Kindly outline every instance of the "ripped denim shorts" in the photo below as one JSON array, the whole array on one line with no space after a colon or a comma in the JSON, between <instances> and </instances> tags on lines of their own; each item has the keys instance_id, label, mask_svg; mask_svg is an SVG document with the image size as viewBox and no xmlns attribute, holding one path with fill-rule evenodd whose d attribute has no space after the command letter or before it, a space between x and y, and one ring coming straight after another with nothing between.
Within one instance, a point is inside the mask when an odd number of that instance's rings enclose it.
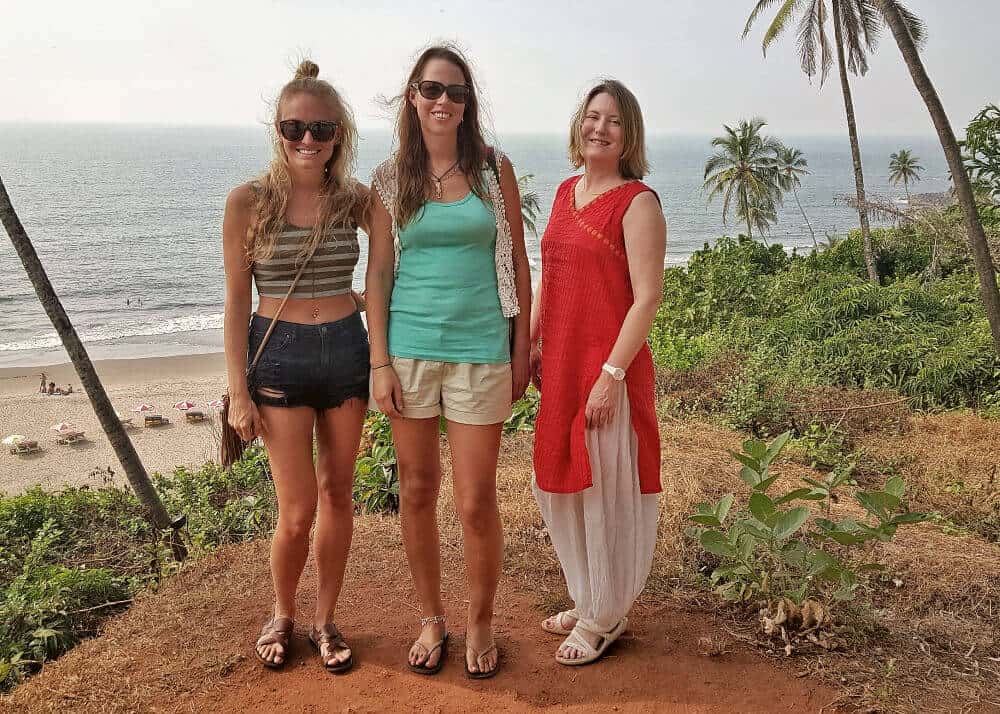
<instances>
[{"instance_id":1,"label":"ripped denim shorts","mask_svg":"<svg viewBox=\"0 0 1000 714\"><path fill-rule=\"evenodd\" d=\"M309 406L318 411L335 408L352 398L367 401L369 396L369 350L368 335L358 311L337 321L320 324L302 324L278 320L255 369L247 378L252 400L259 405L285 407ZM271 322L270 318L254 315L250 323L248 339L248 365L255 354Z\"/></svg>"}]
</instances>

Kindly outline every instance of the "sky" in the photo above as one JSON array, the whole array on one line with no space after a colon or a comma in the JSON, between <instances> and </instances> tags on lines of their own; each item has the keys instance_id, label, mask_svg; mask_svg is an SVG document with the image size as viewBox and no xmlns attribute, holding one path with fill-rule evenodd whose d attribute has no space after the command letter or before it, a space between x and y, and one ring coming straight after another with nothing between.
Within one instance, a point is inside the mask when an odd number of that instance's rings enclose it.
<instances>
[{"instance_id":1,"label":"sky","mask_svg":"<svg viewBox=\"0 0 1000 714\"><path fill-rule=\"evenodd\" d=\"M344 93L362 130L392 125L377 97L397 94L419 50L435 40L457 41L469 55L490 107L496 132L563 133L580 96L601 76L622 79L639 98L649 133L673 132L704 135L746 117L762 116L776 134L836 134L844 131L843 104L835 68L823 88L800 73L792 31L763 57L760 45L764 21L743 41L740 35L754 0L433 0L426 2L307 0L161 0L155 3L112 0L0 0L0 122L115 122L178 125L251 125L268 120L269 103L306 54L319 64L322 75ZM908 0L907 5L926 21L930 35L922 58L957 131L986 103L1000 101L1000 45L994 38L1000 23L998 0ZM860 131L870 135L931 135L934 127L887 30L866 77L852 80Z\"/></svg>"}]
</instances>

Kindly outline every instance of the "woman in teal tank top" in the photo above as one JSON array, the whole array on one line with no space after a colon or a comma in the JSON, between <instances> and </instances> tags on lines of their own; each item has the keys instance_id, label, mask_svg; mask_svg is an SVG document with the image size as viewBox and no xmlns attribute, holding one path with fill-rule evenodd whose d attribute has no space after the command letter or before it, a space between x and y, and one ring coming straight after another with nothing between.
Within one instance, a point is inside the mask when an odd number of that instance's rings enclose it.
<instances>
[{"instance_id":1,"label":"woman in teal tank top","mask_svg":"<svg viewBox=\"0 0 1000 714\"><path fill-rule=\"evenodd\" d=\"M401 256L389 306L388 343L391 356L456 363L508 363L510 359L509 325L501 310L495 270L496 224L492 209L470 190L463 198L452 202L426 202L410 223L400 230Z\"/></svg>"},{"instance_id":2,"label":"woman in teal tank top","mask_svg":"<svg viewBox=\"0 0 1000 714\"><path fill-rule=\"evenodd\" d=\"M422 53L399 95L398 152L374 170L369 257L366 281L374 403L391 419L400 472L400 501L404 543L422 613L420 634L406 655L411 671L433 675L443 667L449 636L442 602L436 504L440 485L439 418L445 417L452 459L455 500L463 528L469 591L465 662L467 676L479 679L496 675L500 658L492 634L492 616L503 545L496 495L496 467L503 421L510 416L512 402L521 397L529 381L530 272L523 237L517 182L510 163L487 147L480 129L475 86L466 60L452 47L431 47Z\"/></svg>"}]
</instances>

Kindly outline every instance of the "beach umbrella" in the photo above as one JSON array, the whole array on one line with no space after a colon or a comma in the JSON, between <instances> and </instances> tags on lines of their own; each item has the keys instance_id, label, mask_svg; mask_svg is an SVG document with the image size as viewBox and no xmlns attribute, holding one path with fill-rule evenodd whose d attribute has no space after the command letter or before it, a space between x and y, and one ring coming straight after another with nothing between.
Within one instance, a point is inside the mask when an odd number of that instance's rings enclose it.
<instances>
[{"instance_id":1,"label":"beach umbrella","mask_svg":"<svg viewBox=\"0 0 1000 714\"><path fill-rule=\"evenodd\" d=\"M76 431L76 427L71 424L67 422L60 422L55 424L50 427L51 430L61 433L71 431Z\"/></svg>"},{"instance_id":2,"label":"beach umbrella","mask_svg":"<svg viewBox=\"0 0 1000 714\"><path fill-rule=\"evenodd\" d=\"M195 403L188 400L184 400L177 403L173 405L175 409L182 411L188 410L196 406Z\"/></svg>"},{"instance_id":3,"label":"beach umbrella","mask_svg":"<svg viewBox=\"0 0 1000 714\"><path fill-rule=\"evenodd\" d=\"M2 440L2 444L6 446L13 446L22 442L26 440L25 436L17 434L13 434L6 437Z\"/></svg>"},{"instance_id":4,"label":"beach umbrella","mask_svg":"<svg viewBox=\"0 0 1000 714\"><path fill-rule=\"evenodd\" d=\"M221 411L224 407L224 402L220 399L211 400L207 405L209 408Z\"/></svg>"},{"instance_id":5,"label":"beach umbrella","mask_svg":"<svg viewBox=\"0 0 1000 714\"><path fill-rule=\"evenodd\" d=\"M143 403L138 405L131 410L132 412L139 413L155 410L155 406L147 403Z\"/></svg>"}]
</instances>

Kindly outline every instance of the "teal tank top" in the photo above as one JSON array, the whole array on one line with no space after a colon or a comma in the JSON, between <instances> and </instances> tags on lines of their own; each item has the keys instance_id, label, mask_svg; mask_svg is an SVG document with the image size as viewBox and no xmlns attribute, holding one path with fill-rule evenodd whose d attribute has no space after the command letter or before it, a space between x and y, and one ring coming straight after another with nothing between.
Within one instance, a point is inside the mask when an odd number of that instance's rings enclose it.
<instances>
[{"instance_id":1,"label":"teal tank top","mask_svg":"<svg viewBox=\"0 0 1000 714\"><path fill-rule=\"evenodd\" d=\"M451 203L427 202L410 222L398 232L401 247L399 267L389 304L388 337L389 352L392 356L457 363L506 363L510 361L508 320L503 316L498 291L495 262L496 222L492 209L471 191L463 198Z\"/></svg>"}]
</instances>

